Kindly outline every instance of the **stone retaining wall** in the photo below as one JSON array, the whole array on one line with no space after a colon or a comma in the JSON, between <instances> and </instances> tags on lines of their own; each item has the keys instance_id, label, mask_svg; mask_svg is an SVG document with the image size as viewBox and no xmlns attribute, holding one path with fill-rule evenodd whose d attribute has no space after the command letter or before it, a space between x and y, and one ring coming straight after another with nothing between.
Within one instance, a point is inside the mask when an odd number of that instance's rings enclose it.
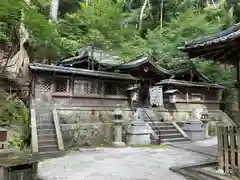
<instances>
[{"instance_id":1,"label":"stone retaining wall","mask_svg":"<svg viewBox=\"0 0 240 180\"><path fill-rule=\"evenodd\" d=\"M65 149L67 149L75 146L79 147L86 146L101 146L110 145L113 141L114 133L114 129L112 121L114 118L112 114L112 110L87 109L81 109L83 110L68 111L60 110L58 112L62 133ZM131 120L131 111L127 110L123 110L123 118L127 126L129 120Z\"/></svg>"}]
</instances>

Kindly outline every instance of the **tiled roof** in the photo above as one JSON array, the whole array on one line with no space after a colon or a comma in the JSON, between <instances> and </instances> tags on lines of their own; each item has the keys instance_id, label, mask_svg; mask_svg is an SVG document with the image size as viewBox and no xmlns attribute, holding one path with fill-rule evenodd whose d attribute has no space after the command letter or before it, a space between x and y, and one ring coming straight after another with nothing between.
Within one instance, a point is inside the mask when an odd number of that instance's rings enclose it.
<instances>
[{"instance_id":1,"label":"tiled roof","mask_svg":"<svg viewBox=\"0 0 240 180\"><path fill-rule=\"evenodd\" d=\"M143 64L148 63L149 63L158 71L165 74L170 74L170 72L164 68L151 61L148 57L142 55L135 58L126 62L122 62L120 58L117 54L107 52L96 48L92 49L92 47L90 46L86 46L78 50L78 56L66 59L60 62L59 65L66 66L84 61L85 60L81 60L85 57L91 57L93 56L95 63L98 63L102 65L103 66L111 68L112 67L116 67L119 69L125 69L137 67Z\"/></svg>"},{"instance_id":2,"label":"tiled roof","mask_svg":"<svg viewBox=\"0 0 240 180\"><path fill-rule=\"evenodd\" d=\"M90 70L77 68L72 68L59 66L42 64L36 63L32 63L34 64L30 64L30 69L33 71L41 71L56 72L70 74L74 74L86 76L100 77L103 78L117 79L134 80L138 80L138 78L133 77L129 74L123 74L107 72Z\"/></svg>"},{"instance_id":3,"label":"tiled roof","mask_svg":"<svg viewBox=\"0 0 240 180\"><path fill-rule=\"evenodd\" d=\"M217 84L213 84L198 82L193 82L180 80L170 79L165 79L163 80L158 83L155 84L158 85L170 84L183 86L198 87L203 87L216 88L223 89L225 88Z\"/></svg>"},{"instance_id":4,"label":"tiled roof","mask_svg":"<svg viewBox=\"0 0 240 180\"><path fill-rule=\"evenodd\" d=\"M193 48L199 48L205 46L222 43L239 38L240 36L240 23L238 23L233 26L229 28L218 33L202 37L198 38L188 42L185 42L183 47L179 47L180 50L187 51Z\"/></svg>"}]
</instances>

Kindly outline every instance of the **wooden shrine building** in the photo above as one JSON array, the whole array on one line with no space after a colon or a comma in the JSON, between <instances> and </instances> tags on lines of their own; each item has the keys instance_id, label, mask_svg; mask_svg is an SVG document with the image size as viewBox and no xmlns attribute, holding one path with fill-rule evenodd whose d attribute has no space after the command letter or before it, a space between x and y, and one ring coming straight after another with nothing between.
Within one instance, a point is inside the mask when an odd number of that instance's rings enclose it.
<instances>
[{"instance_id":1,"label":"wooden shrine building","mask_svg":"<svg viewBox=\"0 0 240 180\"><path fill-rule=\"evenodd\" d=\"M30 65L32 82L31 104L35 105L52 104L64 106L88 106L103 107L110 106L114 107L118 104L123 104L126 106L142 106L147 107L151 106L149 94L149 88L156 87L162 89L161 101L166 104L170 103L169 95L169 90L176 90L172 95L176 95L177 101L177 108L185 109L190 107L191 104L199 105L203 105L211 109L218 109L221 92L222 87L216 84L212 84L210 80L197 70L193 64L182 64L178 70L167 70L156 64L150 57L141 56L124 63L116 55L107 53L101 50L95 49L93 50L91 46L86 46L79 50L75 57L69 58L62 61L56 65L39 64L35 63ZM132 105L131 100L131 93L137 90L138 98ZM161 104L162 108L165 105ZM191 106L193 108L197 106Z\"/></svg>"},{"instance_id":2,"label":"wooden shrine building","mask_svg":"<svg viewBox=\"0 0 240 180\"><path fill-rule=\"evenodd\" d=\"M218 148L219 168L224 170L226 174L231 174L235 176L240 176L240 131L239 126L240 94L240 67L239 63L240 57L240 23L239 23L227 29L216 34L211 35L196 39L186 43L179 49L189 54L189 58L203 58L207 60L212 60L216 62L224 63L233 65L236 67L237 81L236 86L238 89L238 105L239 109L234 120L233 124L224 124L218 127Z\"/></svg>"},{"instance_id":3,"label":"wooden shrine building","mask_svg":"<svg viewBox=\"0 0 240 180\"><path fill-rule=\"evenodd\" d=\"M140 56L126 62L120 61L119 57L113 54L107 53L92 47L86 46L79 50L76 56L66 59L55 65L41 64L37 63L30 64L31 80L30 109L31 107L32 142L33 152L45 152L50 149L54 151L63 149L63 141L61 137L61 131L63 132L65 139L69 138L76 127L82 126L84 132L91 134L93 130L98 132L98 136L91 140L105 143L105 139L111 139L111 130L112 112L119 104L124 110L123 119L130 120L133 112L137 107L144 107L145 113L149 117L154 114L158 118L148 120L167 121L171 124L176 120L183 121L187 119L189 111L196 108L206 107L212 109L218 109L221 91L222 87L212 83L198 71L192 67L186 67L179 70L167 70L157 64L153 59L144 56ZM51 126L46 126L46 122L56 125L51 131L51 141L55 144L48 144L49 138L44 136L46 131L45 127L53 127ZM185 140L185 136L181 132L176 136L181 140ZM177 115L180 109L184 109L186 114L181 115L181 118ZM76 111L78 118L70 119L74 115L73 111ZM152 129L152 134L156 134L161 130ZM160 136L154 137L155 142L159 143ZM176 101L171 101L171 97L175 97ZM157 111L161 112L161 116L159 115ZM176 138L170 134L171 138ZM208 100L212 98L211 102ZM103 134L109 132L108 134Z\"/></svg>"}]
</instances>

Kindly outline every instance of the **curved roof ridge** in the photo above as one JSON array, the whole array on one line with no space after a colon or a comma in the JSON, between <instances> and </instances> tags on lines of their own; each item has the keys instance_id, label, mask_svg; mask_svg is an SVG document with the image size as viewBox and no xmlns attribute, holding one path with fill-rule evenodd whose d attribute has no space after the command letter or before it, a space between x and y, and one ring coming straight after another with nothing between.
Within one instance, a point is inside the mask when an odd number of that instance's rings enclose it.
<instances>
[{"instance_id":1,"label":"curved roof ridge","mask_svg":"<svg viewBox=\"0 0 240 180\"><path fill-rule=\"evenodd\" d=\"M235 39L239 37L240 35L240 22L228 28L217 33L215 33L205 36L199 37L189 41L184 42L183 46L181 47L177 47L181 50L185 51L188 49L194 48L206 45L214 44L215 43L223 42L231 39Z\"/></svg>"},{"instance_id":2,"label":"curved roof ridge","mask_svg":"<svg viewBox=\"0 0 240 180\"><path fill-rule=\"evenodd\" d=\"M125 69L127 68L131 68L135 67L140 66L146 63L149 63L157 69L162 72L166 74L171 75L171 72L163 67L159 65L154 62L147 56L141 56L140 58L130 62L124 63L118 67L121 68Z\"/></svg>"}]
</instances>

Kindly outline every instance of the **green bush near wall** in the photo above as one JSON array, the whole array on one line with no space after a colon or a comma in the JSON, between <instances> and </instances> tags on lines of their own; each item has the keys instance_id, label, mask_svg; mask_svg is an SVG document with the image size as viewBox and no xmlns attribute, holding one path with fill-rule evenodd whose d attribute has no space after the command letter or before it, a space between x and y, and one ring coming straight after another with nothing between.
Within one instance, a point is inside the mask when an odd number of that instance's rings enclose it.
<instances>
[{"instance_id":1,"label":"green bush near wall","mask_svg":"<svg viewBox=\"0 0 240 180\"><path fill-rule=\"evenodd\" d=\"M29 111L28 109L23 102L13 95L11 95L2 91L1 90L0 97L0 126L13 131L14 133L13 138L9 141L9 145L23 149L30 146L31 137L30 124L30 120Z\"/></svg>"}]
</instances>

